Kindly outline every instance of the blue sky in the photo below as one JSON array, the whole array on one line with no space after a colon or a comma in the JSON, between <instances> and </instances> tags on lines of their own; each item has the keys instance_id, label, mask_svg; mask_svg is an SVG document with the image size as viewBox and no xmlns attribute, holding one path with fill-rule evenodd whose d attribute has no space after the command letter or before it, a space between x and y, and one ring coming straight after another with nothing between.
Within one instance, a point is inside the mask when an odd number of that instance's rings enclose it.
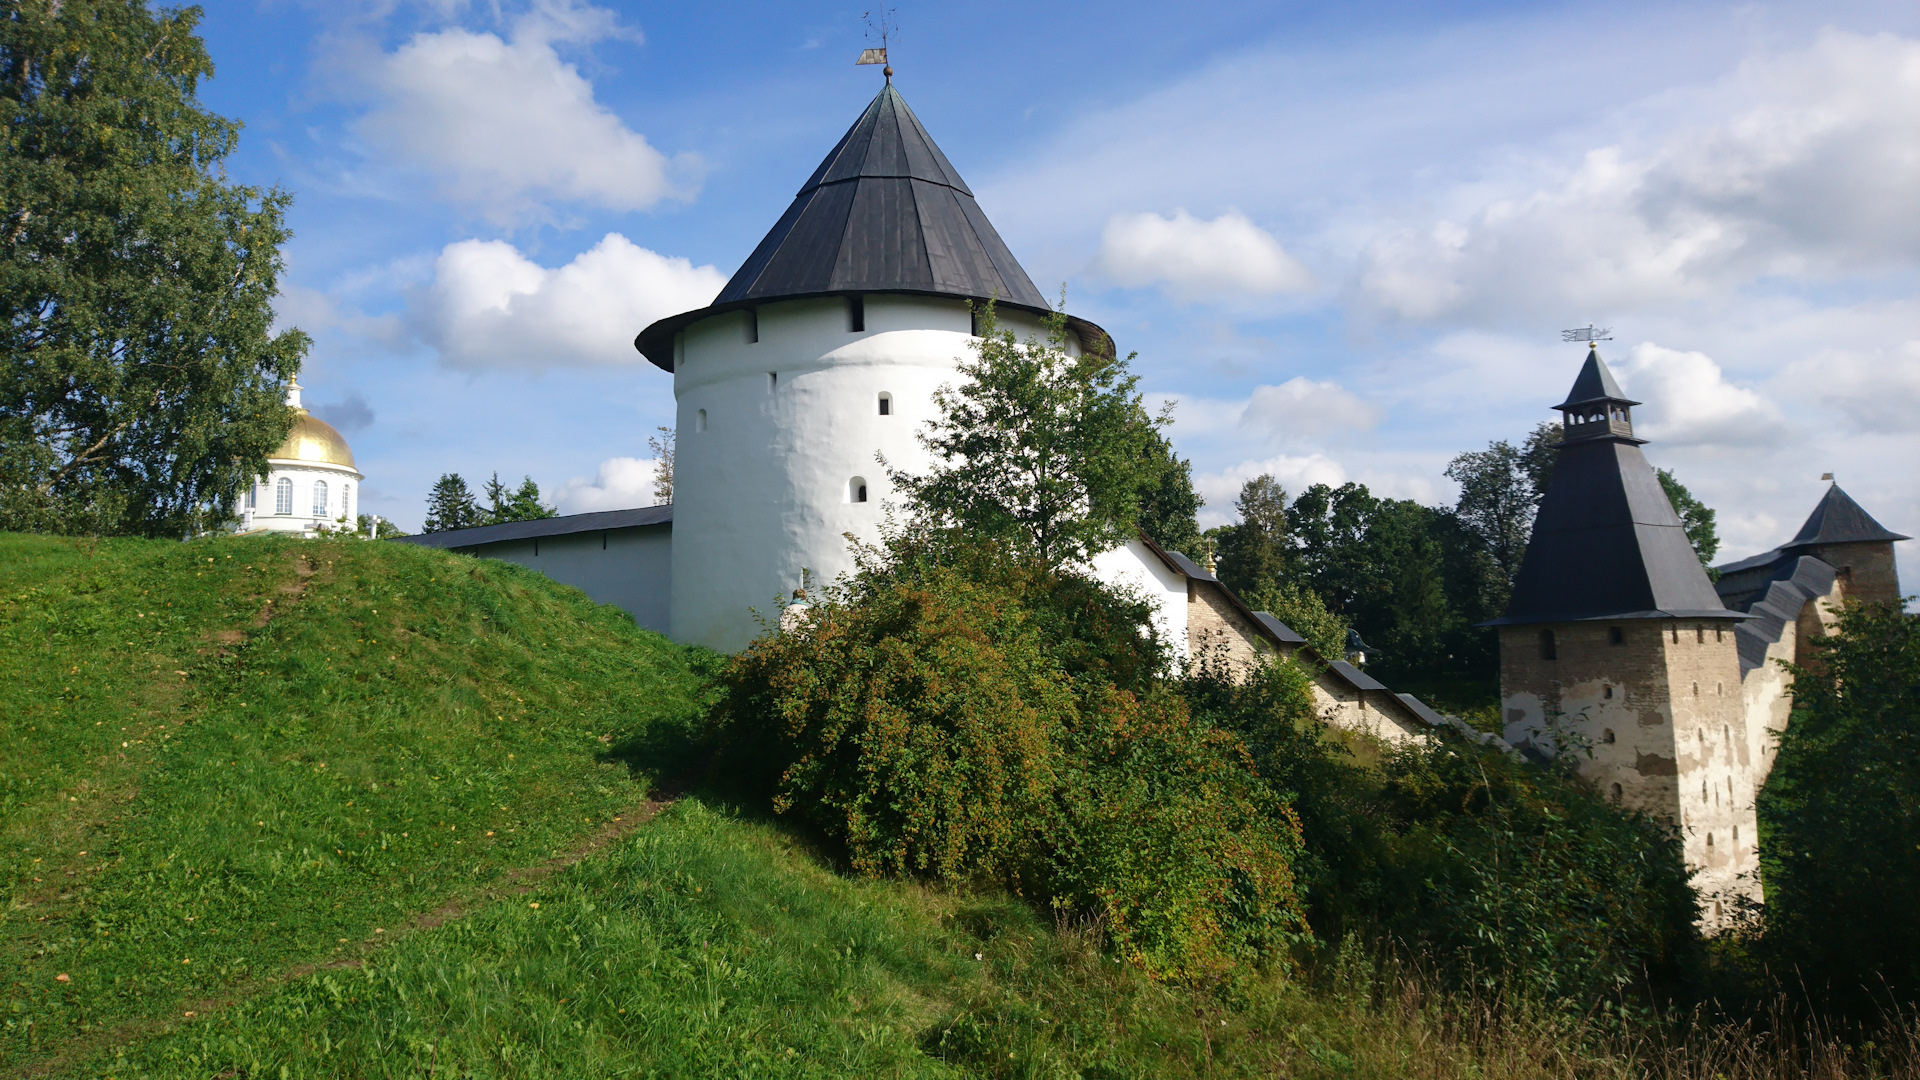
<instances>
[{"instance_id":1,"label":"blue sky","mask_svg":"<svg viewBox=\"0 0 1920 1080\"><path fill-rule=\"evenodd\" d=\"M1649 452L1719 510L1728 558L1782 542L1814 503L1829 470L1891 528L1920 535L1920 6L1832 2L1817 4L900 5L895 81L1041 288L1112 331L1155 397L1177 399L1175 445L1194 460L1211 524L1226 520L1240 481L1269 470L1289 486L1357 479L1386 494L1448 503L1447 459L1546 420L1581 360L1557 331L1593 321L1615 329L1603 352L1635 397ZM212 3L201 27L219 70L202 97L246 126L232 176L296 194L280 317L316 339L303 376L308 402L347 433L366 477L362 506L414 528L436 475L531 474L569 512L648 502L647 436L672 418L671 383L627 344L650 319L704 303L739 263L878 87L878 69L851 66L866 37L861 8L803 4L314 3Z\"/></svg>"}]
</instances>

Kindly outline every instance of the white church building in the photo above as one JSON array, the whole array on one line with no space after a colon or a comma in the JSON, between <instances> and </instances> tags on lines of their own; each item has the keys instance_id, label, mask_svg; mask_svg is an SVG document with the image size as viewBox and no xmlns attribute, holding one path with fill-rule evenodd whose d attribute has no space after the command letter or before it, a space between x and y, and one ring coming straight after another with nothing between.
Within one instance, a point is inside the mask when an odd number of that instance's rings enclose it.
<instances>
[{"instance_id":1,"label":"white church building","mask_svg":"<svg viewBox=\"0 0 1920 1080\"><path fill-rule=\"evenodd\" d=\"M971 306L993 301L1001 324L1022 336L1042 334L1051 309L890 80L802 186L790 206L709 306L659 320L638 333L635 348L674 380L677 442L673 504L408 536L404 541L521 563L631 612L640 625L686 643L737 652L779 618L781 604L809 578L823 583L855 569L847 537L878 541L890 492L885 467L918 474L933 464L915 434L935 415L934 392L959 380L958 365L972 355L976 329ZM1155 600L1161 630L1179 654L1219 644L1247 662L1262 653L1287 655L1306 647L1300 636L1266 613L1252 612L1201 567L1142 538L1094 560L1101 579L1131 585ZM1328 719L1403 738L1445 721L1411 697L1397 694L1335 657L1317 679ZM1112 352L1115 344L1101 327L1069 315L1067 349Z\"/></svg>"},{"instance_id":2,"label":"white church building","mask_svg":"<svg viewBox=\"0 0 1920 1080\"><path fill-rule=\"evenodd\" d=\"M296 380L288 386L286 403L298 412L287 438L268 456L269 473L239 495L235 509L240 532L278 532L314 536L323 528L352 530L357 517L357 485L365 478L357 469L350 446L335 428L306 411L301 402L301 388Z\"/></svg>"}]
</instances>

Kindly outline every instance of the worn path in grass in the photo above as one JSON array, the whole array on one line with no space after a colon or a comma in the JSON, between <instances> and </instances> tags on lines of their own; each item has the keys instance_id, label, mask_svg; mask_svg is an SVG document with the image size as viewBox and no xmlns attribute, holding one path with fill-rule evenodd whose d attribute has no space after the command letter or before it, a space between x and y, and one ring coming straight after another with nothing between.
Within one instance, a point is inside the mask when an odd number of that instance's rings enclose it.
<instances>
[{"instance_id":1,"label":"worn path in grass","mask_svg":"<svg viewBox=\"0 0 1920 1080\"><path fill-rule=\"evenodd\" d=\"M528 571L395 545L227 538L186 544L0 536L0 868L5 874L0 953L10 972L0 1030L0 1062L13 1071L65 1060L121 1032L258 992L292 971L315 970L417 919L445 919L465 905L598 847L647 803L648 780L608 754L654 727L686 723L699 709L692 655Z\"/></svg>"}]
</instances>

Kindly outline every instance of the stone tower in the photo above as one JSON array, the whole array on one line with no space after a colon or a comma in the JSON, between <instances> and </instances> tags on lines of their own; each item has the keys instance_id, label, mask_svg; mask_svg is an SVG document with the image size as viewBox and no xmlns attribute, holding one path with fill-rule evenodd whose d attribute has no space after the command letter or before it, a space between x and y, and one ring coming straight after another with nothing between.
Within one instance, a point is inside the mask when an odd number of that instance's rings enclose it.
<instances>
[{"instance_id":1,"label":"stone tower","mask_svg":"<svg viewBox=\"0 0 1920 1080\"><path fill-rule=\"evenodd\" d=\"M1050 307L981 211L969 189L889 80L710 306L653 323L634 342L647 359L674 375L678 431L670 589L670 637L727 651L743 648L775 613L775 603L801 585L805 571L826 582L854 568L847 537L877 540L889 489L880 455L896 470L920 473L930 464L915 435L933 412L933 392L957 381L957 364L970 356L976 322L968 304L996 300L1000 321L1023 337L1040 333ZM1104 330L1071 318L1068 349L1113 350Z\"/></svg>"},{"instance_id":2,"label":"stone tower","mask_svg":"<svg viewBox=\"0 0 1920 1080\"><path fill-rule=\"evenodd\" d=\"M1702 919L1713 926L1736 895L1759 900L1755 783L1733 627L1748 616L1724 608L1632 430L1631 407L1595 349L1591 350L1561 410L1566 430L1507 611L1494 624L1500 635L1502 706L1508 740L1537 754L1578 753L1581 773L1618 802L1673 820L1683 833L1685 856L1707 906Z\"/></svg>"},{"instance_id":3,"label":"stone tower","mask_svg":"<svg viewBox=\"0 0 1920 1080\"><path fill-rule=\"evenodd\" d=\"M1796 535L1778 550L1787 555L1810 555L1834 566L1843 598L1870 603L1899 603L1902 599L1898 582L1893 543L1910 537L1887 530L1834 482Z\"/></svg>"}]
</instances>

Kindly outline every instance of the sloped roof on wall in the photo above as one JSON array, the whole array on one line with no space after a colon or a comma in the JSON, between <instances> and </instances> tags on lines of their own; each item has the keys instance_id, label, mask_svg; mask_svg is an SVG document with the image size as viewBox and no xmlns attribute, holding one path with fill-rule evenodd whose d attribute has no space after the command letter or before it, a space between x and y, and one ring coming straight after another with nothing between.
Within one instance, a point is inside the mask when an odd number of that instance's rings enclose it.
<instances>
[{"instance_id":1,"label":"sloped roof on wall","mask_svg":"<svg viewBox=\"0 0 1920 1080\"><path fill-rule=\"evenodd\" d=\"M397 542L440 548L462 548L491 543L598 531L672 524L673 508L670 503L648 507L560 516L391 538Z\"/></svg>"},{"instance_id":2,"label":"sloped roof on wall","mask_svg":"<svg viewBox=\"0 0 1920 1080\"><path fill-rule=\"evenodd\" d=\"M1830 593L1837 574L1832 566L1812 556L1784 557L1777 566L1775 576L1754 594L1744 609L1753 617L1734 628L1741 676L1765 663L1767 648L1781 640L1785 626L1797 621L1806 603Z\"/></svg>"},{"instance_id":3,"label":"sloped roof on wall","mask_svg":"<svg viewBox=\"0 0 1920 1080\"><path fill-rule=\"evenodd\" d=\"M657 321L636 337L636 347L658 366L672 371L672 337L681 327L715 313L779 300L838 294L907 293L986 301L1045 314L1052 309L977 204L969 188L889 81L806 181L789 207L707 308ZM1069 320L1089 351L1112 352L1111 342L1100 328L1080 320Z\"/></svg>"}]
</instances>

